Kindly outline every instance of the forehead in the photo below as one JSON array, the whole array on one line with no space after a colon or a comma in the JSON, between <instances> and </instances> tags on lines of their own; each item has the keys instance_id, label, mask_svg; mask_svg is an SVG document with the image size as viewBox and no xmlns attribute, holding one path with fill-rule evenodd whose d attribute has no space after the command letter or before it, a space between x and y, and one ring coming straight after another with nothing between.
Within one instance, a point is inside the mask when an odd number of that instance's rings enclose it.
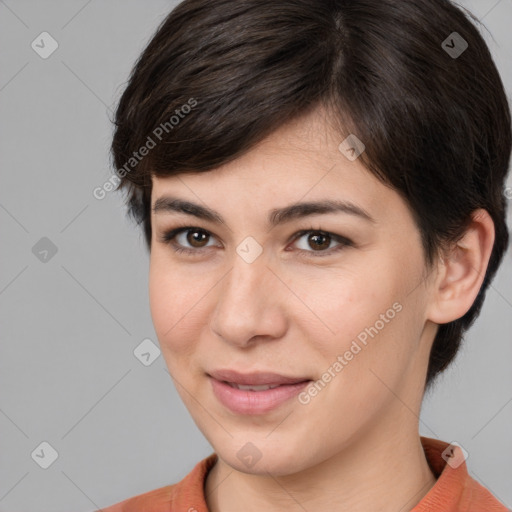
<instances>
[{"instance_id":1,"label":"forehead","mask_svg":"<svg viewBox=\"0 0 512 512\"><path fill-rule=\"evenodd\" d=\"M404 206L399 195L384 185L364 167L359 159L351 160L339 149L341 138L322 112L317 110L308 115L282 126L239 158L206 172L185 172L165 177L153 177L152 206L161 198L166 195L208 205L218 211L234 209L239 212L254 210L266 215L271 208L278 208L297 202L326 200L346 200L358 205L374 217L378 217L395 206L400 208Z\"/></svg>"}]
</instances>

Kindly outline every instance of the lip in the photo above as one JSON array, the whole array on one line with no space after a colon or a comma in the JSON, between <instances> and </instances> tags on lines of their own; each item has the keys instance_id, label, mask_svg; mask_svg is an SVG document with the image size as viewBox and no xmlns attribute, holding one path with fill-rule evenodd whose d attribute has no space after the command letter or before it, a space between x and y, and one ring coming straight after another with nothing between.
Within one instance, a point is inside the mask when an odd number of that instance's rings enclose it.
<instances>
[{"instance_id":1,"label":"lip","mask_svg":"<svg viewBox=\"0 0 512 512\"><path fill-rule=\"evenodd\" d=\"M223 405L236 414L254 415L267 413L283 404L299 393L303 388L310 384L311 380L299 382L292 384L285 384L278 387L260 391L241 390L233 387L225 382L209 377L214 395Z\"/></svg>"},{"instance_id":2,"label":"lip","mask_svg":"<svg viewBox=\"0 0 512 512\"><path fill-rule=\"evenodd\" d=\"M243 374L233 370L223 370L213 371L207 375L211 383L213 393L220 403L233 412L237 414L255 415L268 413L291 399L312 382L312 379L285 376L271 372L256 372ZM277 385L278 387L260 391L241 390L228 384L233 383L244 385Z\"/></svg>"},{"instance_id":3,"label":"lip","mask_svg":"<svg viewBox=\"0 0 512 512\"><path fill-rule=\"evenodd\" d=\"M271 372L261 372L241 373L235 370L227 369L220 369L209 372L208 375L221 382L223 381L243 385L289 385L312 380L307 377L290 377Z\"/></svg>"}]
</instances>

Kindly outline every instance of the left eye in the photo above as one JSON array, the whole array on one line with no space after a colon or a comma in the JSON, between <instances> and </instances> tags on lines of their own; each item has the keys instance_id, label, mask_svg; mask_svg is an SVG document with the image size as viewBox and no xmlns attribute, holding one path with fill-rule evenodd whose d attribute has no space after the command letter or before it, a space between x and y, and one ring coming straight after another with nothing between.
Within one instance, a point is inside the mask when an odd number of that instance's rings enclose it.
<instances>
[{"instance_id":1,"label":"left eye","mask_svg":"<svg viewBox=\"0 0 512 512\"><path fill-rule=\"evenodd\" d=\"M194 248L194 244L201 244L211 236L209 232L201 228L188 226L174 229L164 233L160 239L161 242L171 245L176 253L200 254L202 250L213 246L201 245ZM321 230L315 229L298 231L291 240L295 241L308 235L306 242L316 249L311 250L305 249L299 249L299 253L306 253L314 257L327 255L340 250L347 246L353 246L352 241L345 237ZM191 244L193 248L182 247L182 243L177 243L173 241L183 235L185 235L182 241ZM333 248L329 249L332 240L339 244Z\"/></svg>"},{"instance_id":2,"label":"left eye","mask_svg":"<svg viewBox=\"0 0 512 512\"><path fill-rule=\"evenodd\" d=\"M299 232L294 235L294 241L307 236L306 241L307 244L312 244L311 246L315 248L313 251L306 249L299 249L300 252L310 254L313 256L321 256L335 252L340 250L347 246L351 246L353 245L352 241L345 237L321 230L314 230L304 230ZM328 250L321 250L329 247L332 241L338 242L338 245Z\"/></svg>"}]
</instances>

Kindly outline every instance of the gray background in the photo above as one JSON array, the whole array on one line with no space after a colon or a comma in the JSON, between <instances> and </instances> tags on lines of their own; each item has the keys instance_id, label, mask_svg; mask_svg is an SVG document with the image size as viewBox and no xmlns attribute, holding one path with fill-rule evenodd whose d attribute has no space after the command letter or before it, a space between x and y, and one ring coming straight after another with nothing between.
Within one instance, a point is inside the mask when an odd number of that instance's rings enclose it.
<instances>
[{"instance_id":1,"label":"gray background","mask_svg":"<svg viewBox=\"0 0 512 512\"><path fill-rule=\"evenodd\" d=\"M2 233L0 287L0 511L40 512L55 511L90 511L179 480L213 450L192 421L175 390L161 355L149 367L142 364L132 352L146 337L158 344L151 322L147 289L148 258L141 233L125 216L121 194L111 193L100 202L91 193L111 175L108 152L112 129L106 114L119 97L133 63L161 20L176 3L171 1L56 1L0 0L0 228ZM434 392L425 398L421 419L421 435L460 442L469 452L469 472L508 506L512 508L512 369L512 255L510 249L487 297L483 312L471 331L455 363L440 380ZM461 3L482 19L489 32L482 30L502 74L509 96L512 89L512 0L476 0ZM48 59L42 59L31 47L31 43L42 31L48 31L60 46ZM31 455L46 440L59 454L49 469L42 469ZM58 248L44 263L33 252L34 245L45 236Z\"/></svg>"}]
</instances>

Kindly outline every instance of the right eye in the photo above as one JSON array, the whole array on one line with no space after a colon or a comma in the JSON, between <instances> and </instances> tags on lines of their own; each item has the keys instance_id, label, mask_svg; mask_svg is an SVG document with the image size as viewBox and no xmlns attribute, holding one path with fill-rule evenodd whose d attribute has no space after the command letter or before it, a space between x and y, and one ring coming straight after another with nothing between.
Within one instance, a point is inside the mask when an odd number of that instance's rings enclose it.
<instances>
[{"instance_id":1,"label":"right eye","mask_svg":"<svg viewBox=\"0 0 512 512\"><path fill-rule=\"evenodd\" d=\"M192 245L197 243L200 244L211 235L209 232L201 228L189 226L177 228L164 232L160 239L160 241L171 246L176 253L199 254L197 253L208 246L201 246L191 249L183 246L183 243L186 242ZM177 239L180 235L185 235L178 244L173 240Z\"/></svg>"}]
</instances>

